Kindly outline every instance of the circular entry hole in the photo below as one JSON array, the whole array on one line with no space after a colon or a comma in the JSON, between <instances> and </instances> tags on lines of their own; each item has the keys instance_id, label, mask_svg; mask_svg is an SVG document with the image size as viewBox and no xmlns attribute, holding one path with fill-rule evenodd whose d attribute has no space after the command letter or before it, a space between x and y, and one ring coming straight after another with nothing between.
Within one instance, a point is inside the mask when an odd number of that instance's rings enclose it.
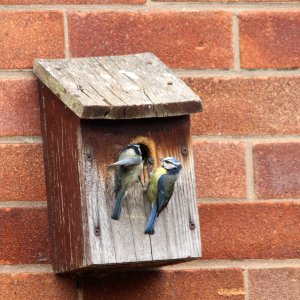
<instances>
[{"instance_id":1,"label":"circular entry hole","mask_svg":"<svg viewBox=\"0 0 300 300\"><path fill-rule=\"evenodd\" d=\"M150 158L150 150L147 145L143 144L144 143L139 143L142 154L142 157L145 163L147 163L149 158Z\"/></svg>"}]
</instances>

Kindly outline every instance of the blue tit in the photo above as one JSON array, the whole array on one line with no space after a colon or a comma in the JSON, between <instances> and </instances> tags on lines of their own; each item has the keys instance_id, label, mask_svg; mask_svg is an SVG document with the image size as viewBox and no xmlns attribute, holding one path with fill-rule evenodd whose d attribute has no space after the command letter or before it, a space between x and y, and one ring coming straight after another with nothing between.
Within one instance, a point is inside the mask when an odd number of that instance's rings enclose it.
<instances>
[{"instance_id":1,"label":"blue tit","mask_svg":"<svg viewBox=\"0 0 300 300\"><path fill-rule=\"evenodd\" d=\"M123 200L126 196L128 188L130 188L134 182L139 181L142 185L141 179L141 175L143 168L143 162L141 149L139 144L128 144L119 156L118 161L109 166L116 166L115 189L116 195L115 205L112 213L111 218L118 221L120 217Z\"/></svg>"},{"instance_id":2,"label":"blue tit","mask_svg":"<svg viewBox=\"0 0 300 300\"><path fill-rule=\"evenodd\" d=\"M147 234L154 234L154 228L155 222L160 213L168 204L173 194L174 188L175 183L177 179L182 168L181 163L176 159L172 157L167 157L162 160L163 165L157 169L151 177L147 187L146 193L147 199L152 203L152 209L150 214L148 218L147 224L144 233Z\"/></svg>"}]
</instances>

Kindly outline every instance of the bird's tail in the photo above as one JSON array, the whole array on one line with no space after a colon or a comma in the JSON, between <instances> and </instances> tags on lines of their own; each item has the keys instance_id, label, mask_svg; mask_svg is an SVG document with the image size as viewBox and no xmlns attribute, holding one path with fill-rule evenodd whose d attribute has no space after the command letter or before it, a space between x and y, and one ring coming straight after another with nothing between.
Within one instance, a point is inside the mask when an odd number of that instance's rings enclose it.
<instances>
[{"instance_id":1,"label":"bird's tail","mask_svg":"<svg viewBox=\"0 0 300 300\"><path fill-rule=\"evenodd\" d=\"M144 233L146 234L150 234L150 235L154 234L154 228L155 222L157 218L158 214L157 215L158 210L158 206L157 203L155 203L148 218L147 224Z\"/></svg>"},{"instance_id":2,"label":"bird's tail","mask_svg":"<svg viewBox=\"0 0 300 300\"><path fill-rule=\"evenodd\" d=\"M127 191L121 188L117 194L116 200L115 201L115 205L112 213L111 218L115 220L119 220L121 212L122 205L124 197L125 197L126 192Z\"/></svg>"}]
</instances>

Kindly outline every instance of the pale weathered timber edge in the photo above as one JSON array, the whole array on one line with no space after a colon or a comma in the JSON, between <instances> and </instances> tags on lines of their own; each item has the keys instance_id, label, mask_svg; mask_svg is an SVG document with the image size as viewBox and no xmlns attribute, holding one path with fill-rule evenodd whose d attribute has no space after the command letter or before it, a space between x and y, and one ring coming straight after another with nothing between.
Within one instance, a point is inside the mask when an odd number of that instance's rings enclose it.
<instances>
[{"instance_id":1,"label":"pale weathered timber edge","mask_svg":"<svg viewBox=\"0 0 300 300\"><path fill-rule=\"evenodd\" d=\"M141 53L132 55L101 57L79 58L50 60L40 59L36 60L33 71L42 82L57 95L62 102L79 117L83 119L129 119L185 115L201 111L202 107L201 100L192 90L152 53Z\"/></svg>"}]
</instances>

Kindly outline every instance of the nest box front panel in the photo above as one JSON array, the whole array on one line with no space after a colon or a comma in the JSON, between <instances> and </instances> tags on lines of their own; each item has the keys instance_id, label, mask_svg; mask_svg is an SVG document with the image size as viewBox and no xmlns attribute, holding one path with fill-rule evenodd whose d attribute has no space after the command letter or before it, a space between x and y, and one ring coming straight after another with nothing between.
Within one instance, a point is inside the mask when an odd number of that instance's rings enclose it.
<instances>
[{"instance_id":1,"label":"nest box front panel","mask_svg":"<svg viewBox=\"0 0 300 300\"><path fill-rule=\"evenodd\" d=\"M82 210L85 266L100 265L129 264L147 262L157 263L178 260L187 260L201 256L200 236L193 157L190 133L190 125L189 116L181 116L178 117L109 121L110 120L81 120L81 133L78 141L81 165L80 178L82 194ZM140 184L134 183L123 202L121 216L118 221L112 219L111 215L115 200L115 169L107 167L117 160L120 153L124 147L131 143L137 143L141 145L144 159L148 162L149 158L153 158L154 166L145 164L142 179L143 183L148 181L148 168L157 168L160 163L159 159L171 156L181 161L183 168L175 185L174 193L167 207L158 217L154 235L144 234L144 230L151 207Z\"/></svg>"}]
</instances>

